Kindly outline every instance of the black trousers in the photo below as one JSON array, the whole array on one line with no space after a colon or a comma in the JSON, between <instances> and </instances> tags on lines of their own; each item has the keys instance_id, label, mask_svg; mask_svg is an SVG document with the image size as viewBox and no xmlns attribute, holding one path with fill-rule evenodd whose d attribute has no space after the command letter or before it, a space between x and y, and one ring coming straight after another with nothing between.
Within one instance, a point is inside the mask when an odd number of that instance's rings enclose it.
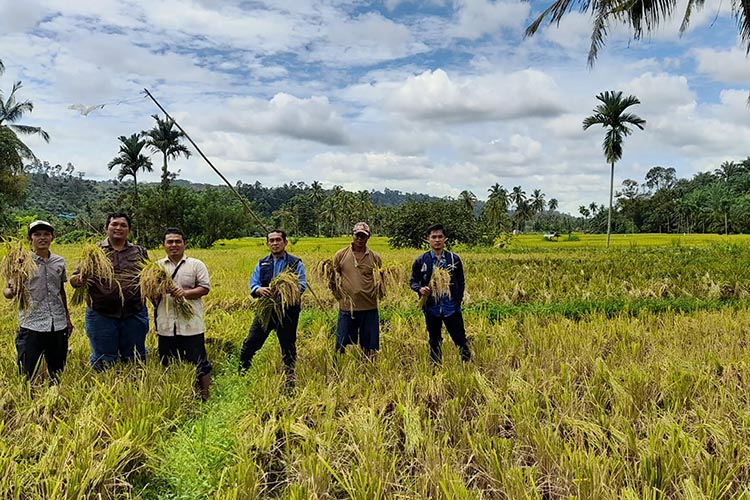
<instances>
[{"instance_id":1,"label":"black trousers","mask_svg":"<svg viewBox=\"0 0 750 500\"><path fill-rule=\"evenodd\" d=\"M283 360L287 373L293 373L297 356L296 345L297 328L300 312L300 306L293 306L288 308L282 318L272 316L268 329L264 329L257 317L253 321L248 334L242 345L240 356L240 370L246 370L250 367L253 356L264 344L272 330L276 331L280 346Z\"/></svg>"},{"instance_id":2,"label":"black trousers","mask_svg":"<svg viewBox=\"0 0 750 500\"><path fill-rule=\"evenodd\" d=\"M165 366L174 361L183 360L196 365L196 376L198 379L211 373L213 367L207 357L204 334L202 333L197 335L183 336L168 336L158 335L158 350L162 364Z\"/></svg>"},{"instance_id":3,"label":"black trousers","mask_svg":"<svg viewBox=\"0 0 750 500\"><path fill-rule=\"evenodd\" d=\"M42 355L44 356L50 376L55 380L65 367L68 348L68 333L67 328L58 331L42 332L35 331L24 328L19 328L16 339L19 371L29 379L33 378L37 371Z\"/></svg>"},{"instance_id":4,"label":"black trousers","mask_svg":"<svg viewBox=\"0 0 750 500\"><path fill-rule=\"evenodd\" d=\"M462 312L458 311L447 317L435 316L425 313L426 326L429 336L430 355L433 362L438 363L442 363L442 324L445 324L447 330L453 341L459 349L463 361L467 361L471 359L471 354L466 336Z\"/></svg>"}]
</instances>

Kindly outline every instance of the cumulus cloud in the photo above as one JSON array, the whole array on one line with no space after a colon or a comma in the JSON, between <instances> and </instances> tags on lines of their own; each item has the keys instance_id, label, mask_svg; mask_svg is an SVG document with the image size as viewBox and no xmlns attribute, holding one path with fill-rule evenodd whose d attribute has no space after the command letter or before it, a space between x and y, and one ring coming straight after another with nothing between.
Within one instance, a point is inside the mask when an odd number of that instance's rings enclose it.
<instances>
[{"instance_id":1,"label":"cumulus cloud","mask_svg":"<svg viewBox=\"0 0 750 500\"><path fill-rule=\"evenodd\" d=\"M727 50L718 50L711 48L699 48L694 50L693 54L698 67L698 71L707 75L715 80L723 83L736 84L748 84L750 81L750 61L744 51L738 48L734 48Z\"/></svg>"},{"instance_id":2,"label":"cumulus cloud","mask_svg":"<svg viewBox=\"0 0 750 500\"><path fill-rule=\"evenodd\" d=\"M523 117L551 117L561 113L564 109L553 81L544 73L534 70L524 70L508 74L497 74L453 80L443 69L428 71L410 78L386 98L387 107L393 111L418 120L432 120L448 122L469 122L499 120Z\"/></svg>"},{"instance_id":3,"label":"cumulus cloud","mask_svg":"<svg viewBox=\"0 0 750 500\"><path fill-rule=\"evenodd\" d=\"M519 30L528 16L530 9L529 2L510 1L466 0L459 0L457 4L457 24L449 31L453 37L475 40L486 35L495 35L504 29L512 29Z\"/></svg>"},{"instance_id":4,"label":"cumulus cloud","mask_svg":"<svg viewBox=\"0 0 750 500\"><path fill-rule=\"evenodd\" d=\"M276 134L293 138L318 142L329 145L342 145L346 140L343 120L331 106L327 97L315 96L306 99L302 99L280 92L268 101L252 98L231 98L226 103L226 109L219 110L220 116L214 118L216 125L224 130L246 133L261 134Z\"/></svg>"}]
</instances>

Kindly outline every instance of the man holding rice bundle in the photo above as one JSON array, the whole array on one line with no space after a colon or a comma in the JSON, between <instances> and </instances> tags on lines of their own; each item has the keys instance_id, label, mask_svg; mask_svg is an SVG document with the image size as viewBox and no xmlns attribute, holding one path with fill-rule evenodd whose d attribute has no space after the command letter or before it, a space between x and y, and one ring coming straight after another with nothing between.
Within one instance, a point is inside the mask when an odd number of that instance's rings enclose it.
<instances>
[{"instance_id":1,"label":"man holding rice bundle","mask_svg":"<svg viewBox=\"0 0 750 500\"><path fill-rule=\"evenodd\" d=\"M369 225L364 222L357 222L352 229L353 239L351 245L339 250L334 256L333 267L340 280L329 284L335 297L339 300L339 310L336 333L335 349L342 354L348 344L359 344L366 355L371 355L379 349L379 323L378 302L382 289L378 284L378 274L382 264L382 258L366 245L371 235Z\"/></svg>"},{"instance_id":2,"label":"man holding rice bundle","mask_svg":"<svg viewBox=\"0 0 750 500\"><path fill-rule=\"evenodd\" d=\"M205 328L202 297L210 292L210 280L206 265L200 260L185 256L186 239L183 232L177 228L167 228L163 237L163 246L167 256L157 262L171 278L170 288L168 292L159 298L155 308L155 324L158 335L158 349L162 364L166 366L172 361L180 359L196 365L196 385L204 402L208 398L211 379L212 366L207 357L204 334ZM190 315L182 315L176 302L183 299L193 308Z\"/></svg>"},{"instance_id":3,"label":"man holding rice bundle","mask_svg":"<svg viewBox=\"0 0 750 500\"><path fill-rule=\"evenodd\" d=\"M445 228L441 223L428 227L426 237L430 247L429 251L419 256L413 264L409 286L424 300L422 307L429 337L430 355L433 362L439 365L442 361L442 338L441 331L443 322L449 334L458 348L463 361L470 361L471 354L466 335L461 308L465 286L463 265L458 255L444 249L446 239Z\"/></svg>"},{"instance_id":4,"label":"man holding rice bundle","mask_svg":"<svg viewBox=\"0 0 750 500\"><path fill-rule=\"evenodd\" d=\"M113 277L97 276L81 276L81 264L76 269L70 279L71 286L78 288L87 286L88 294L85 318L85 326L91 349L89 365L97 371L102 371L109 365L119 360L126 362L131 361L137 357L145 361L146 355L145 340L149 327L148 311L142 299L138 278L138 272L143 263L148 260L148 253L143 247L129 243L128 238L131 228L131 219L126 213L115 213L108 216L106 226L107 238L97 244L102 250L112 265Z\"/></svg>"},{"instance_id":5,"label":"man holding rice bundle","mask_svg":"<svg viewBox=\"0 0 750 500\"><path fill-rule=\"evenodd\" d=\"M64 258L50 252L50 246L54 238L54 227L49 223L39 219L30 224L28 230L28 238L33 251L32 257L36 270L25 283L19 283L9 280L3 292L4 298L11 299L17 298L19 294L27 293L30 300L28 306L19 308L19 328L16 339L19 370L29 380L33 379L43 354L47 365L47 369L54 382L65 367L68 348L68 338L73 329L68 309L64 283L67 279Z\"/></svg>"},{"instance_id":6,"label":"man holding rice bundle","mask_svg":"<svg viewBox=\"0 0 750 500\"><path fill-rule=\"evenodd\" d=\"M280 230L273 230L267 234L266 241L271 254L259 260L251 276L249 284L251 296L266 304L271 303L270 298L278 306L271 309L265 317L258 309L247 336L242 345L240 357L240 372L249 370L253 356L264 344L272 330L276 331L281 350L288 386L294 386L294 368L297 357L296 345L297 329L300 312L299 298L307 287L305 268L300 259L286 252L287 236L285 232ZM283 289L291 284L297 286L296 294Z\"/></svg>"}]
</instances>

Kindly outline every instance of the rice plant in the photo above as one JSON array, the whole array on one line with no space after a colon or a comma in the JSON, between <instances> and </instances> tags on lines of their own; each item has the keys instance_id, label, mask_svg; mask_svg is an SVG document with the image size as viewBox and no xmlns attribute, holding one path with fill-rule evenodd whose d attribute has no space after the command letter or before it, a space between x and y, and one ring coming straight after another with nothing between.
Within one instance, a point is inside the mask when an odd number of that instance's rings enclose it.
<instances>
[{"instance_id":1,"label":"rice plant","mask_svg":"<svg viewBox=\"0 0 750 500\"><path fill-rule=\"evenodd\" d=\"M162 266L156 261L147 261L142 262L138 275L140 289L143 300L149 299L156 306L161 300L168 299L167 306L171 303L175 308L178 316L188 321L193 315L194 311L191 303L183 297L171 297L170 293L175 287L174 281Z\"/></svg>"},{"instance_id":2,"label":"rice plant","mask_svg":"<svg viewBox=\"0 0 750 500\"><path fill-rule=\"evenodd\" d=\"M429 285L431 291L431 295L437 300L444 297L451 297L450 285L451 283L451 276L448 270L434 265ZM425 306L428 296L420 296L418 305L420 308Z\"/></svg>"},{"instance_id":3,"label":"rice plant","mask_svg":"<svg viewBox=\"0 0 750 500\"><path fill-rule=\"evenodd\" d=\"M273 278L269 284L273 297L260 296L254 304L257 317L266 330L274 317L280 320L284 315L289 306L300 304L301 294L299 288L299 280L296 274L286 269Z\"/></svg>"},{"instance_id":4,"label":"rice plant","mask_svg":"<svg viewBox=\"0 0 750 500\"><path fill-rule=\"evenodd\" d=\"M86 283L91 279L96 279L107 286L111 286L115 279L114 269L111 261L102 248L91 239L82 246L78 263L76 268L83 282ZM74 289L71 299L72 305L78 305L86 303L88 299L88 287L85 285Z\"/></svg>"},{"instance_id":5,"label":"rice plant","mask_svg":"<svg viewBox=\"0 0 750 500\"><path fill-rule=\"evenodd\" d=\"M0 263L0 278L6 283L12 286L15 293L13 296L13 303L16 308L21 310L28 311L31 306L31 297L27 285L28 280L37 272L37 265L34 260L32 253L26 244L21 239L15 238L11 238L4 241L5 255Z\"/></svg>"}]
</instances>

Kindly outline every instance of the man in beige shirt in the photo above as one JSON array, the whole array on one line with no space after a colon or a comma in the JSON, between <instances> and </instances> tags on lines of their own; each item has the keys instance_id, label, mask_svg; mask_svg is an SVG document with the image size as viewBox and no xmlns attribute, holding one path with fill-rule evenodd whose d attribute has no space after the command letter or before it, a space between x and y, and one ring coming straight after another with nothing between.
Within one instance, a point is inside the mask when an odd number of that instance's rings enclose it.
<instances>
[{"instance_id":1,"label":"man in beige shirt","mask_svg":"<svg viewBox=\"0 0 750 500\"><path fill-rule=\"evenodd\" d=\"M342 277L340 290L331 289L339 300L339 311L336 335L336 352L343 352L347 345L358 343L366 354L370 355L379 349L379 325L378 302L380 290L374 277L375 268L382 267L382 261L379 255L366 246L370 236L370 229L367 223L359 222L353 226L353 240L351 245L338 251L333 258L334 269Z\"/></svg>"}]
</instances>

